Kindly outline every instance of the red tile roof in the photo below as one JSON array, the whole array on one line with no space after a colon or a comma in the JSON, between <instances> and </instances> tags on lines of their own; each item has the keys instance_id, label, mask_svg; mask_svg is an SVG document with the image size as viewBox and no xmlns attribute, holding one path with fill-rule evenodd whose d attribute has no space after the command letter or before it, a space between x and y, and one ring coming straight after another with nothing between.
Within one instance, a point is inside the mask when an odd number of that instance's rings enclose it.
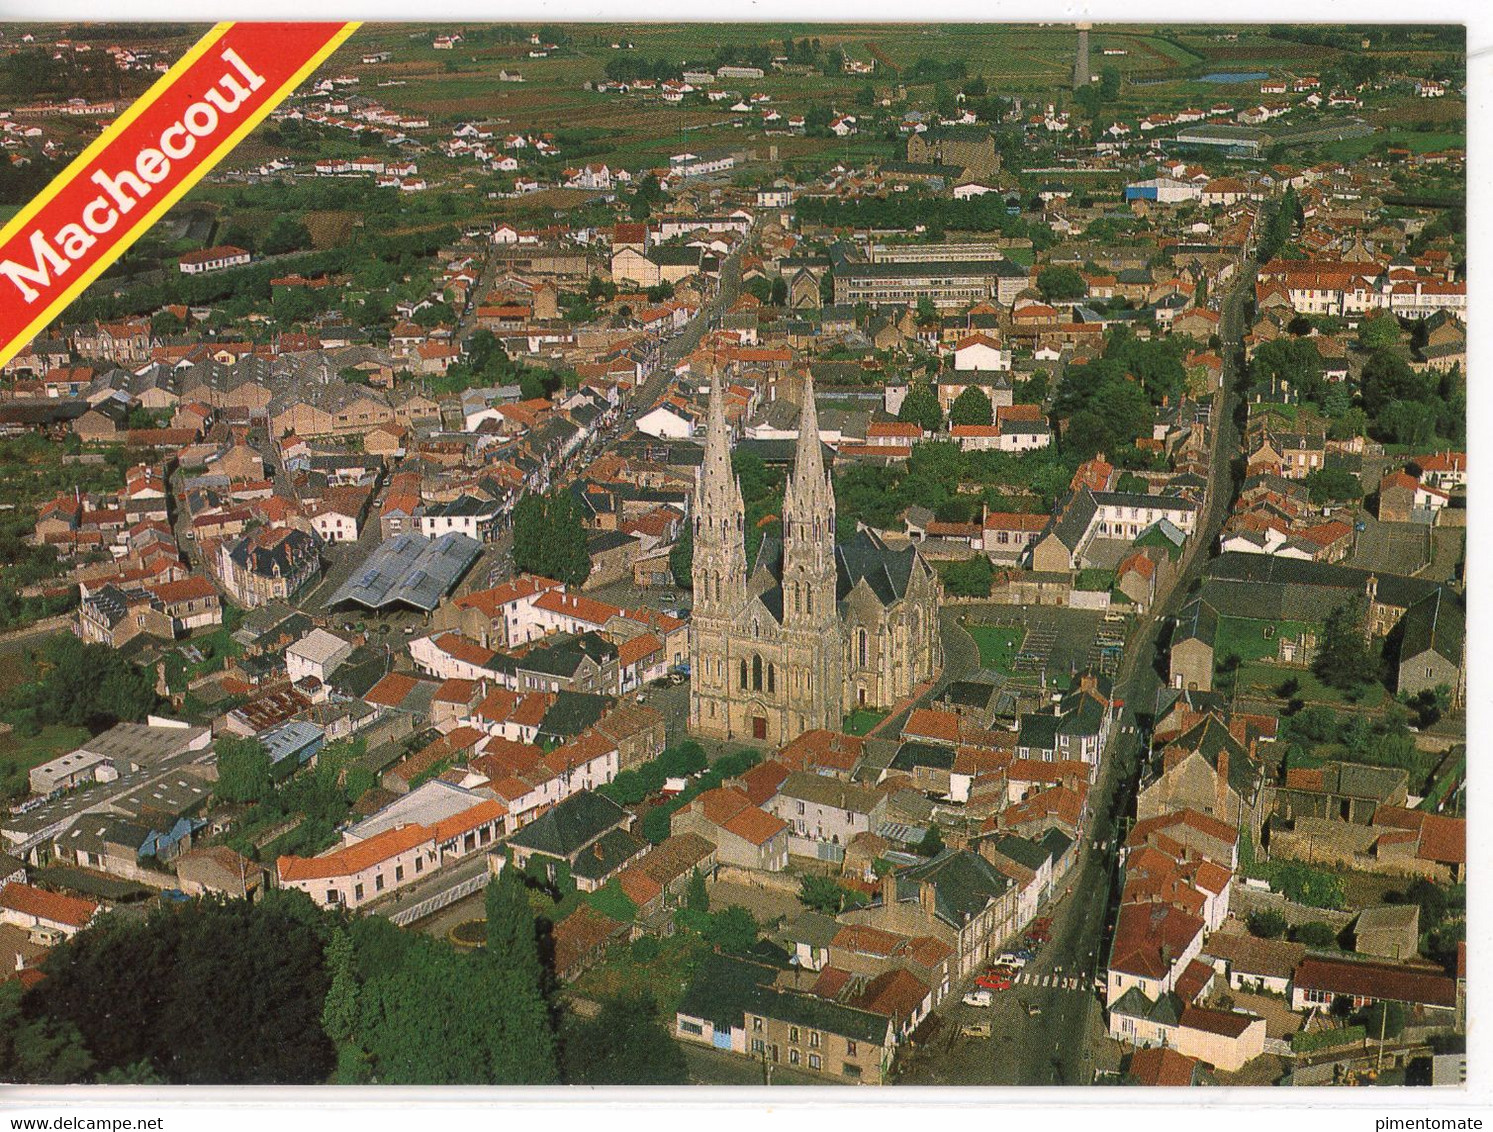
<instances>
[{"instance_id":1,"label":"red tile roof","mask_svg":"<svg viewBox=\"0 0 1493 1132\"><path fill-rule=\"evenodd\" d=\"M1197 1059L1183 1054L1169 1047L1158 1047L1136 1051L1131 1058L1128 1072L1130 1077L1142 1086L1158 1086L1187 1087L1193 1084L1195 1073L1200 1063Z\"/></svg>"},{"instance_id":2,"label":"red tile roof","mask_svg":"<svg viewBox=\"0 0 1493 1132\"><path fill-rule=\"evenodd\" d=\"M1153 979L1163 979L1180 955L1204 929L1204 922L1198 917L1165 904L1128 903L1121 906L1115 929L1109 966L1112 970Z\"/></svg>"},{"instance_id":3,"label":"red tile roof","mask_svg":"<svg viewBox=\"0 0 1493 1132\"><path fill-rule=\"evenodd\" d=\"M0 907L27 916L80 929L87 925L100 906L87 900L52 892L20 882L11 881L0 890Z\"/></svg>"},{"instance_id":4,"label":"red tile roof","mask_svg":"<svg viewBox=\"0 0 1493 1132\"><path fill-rule=\"evenodd\" d=\"M1448 1007L1454 1006L1456 999L1455 981L1433 969L1386 963L1363 962L1308 956L1298 966L1293 976L1294 985L1301 990L1316 990L1364 998Z\"/></svg>"}]
</instances>

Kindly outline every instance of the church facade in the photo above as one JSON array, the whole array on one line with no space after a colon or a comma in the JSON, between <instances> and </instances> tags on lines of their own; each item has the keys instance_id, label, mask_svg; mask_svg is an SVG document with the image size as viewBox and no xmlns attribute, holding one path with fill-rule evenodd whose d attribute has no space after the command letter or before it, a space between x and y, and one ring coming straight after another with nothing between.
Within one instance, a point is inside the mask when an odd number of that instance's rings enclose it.
<instances>
[{"instance_id":1,"label":"church facade","mask_svg":"<svg viewBox=\"0 0 1493 1132\"><path fill-rule=\"evenodd\" d=\"M712 382L705 456L693 499L693 609L690 630L691 687L690 731L701 736L782 744L813 728L841 729L844 715L858 708L888 708L937 674L943 661L938 618L940 588L935 572L913 546L896 551L864 529L849 542L836 546L834 489L823 464L812 383L805 383L794 466L785 491L782 539L764 538L753 563L746 562L743 497L732 469L721 382Z\"/></svg>"}]
</instances>

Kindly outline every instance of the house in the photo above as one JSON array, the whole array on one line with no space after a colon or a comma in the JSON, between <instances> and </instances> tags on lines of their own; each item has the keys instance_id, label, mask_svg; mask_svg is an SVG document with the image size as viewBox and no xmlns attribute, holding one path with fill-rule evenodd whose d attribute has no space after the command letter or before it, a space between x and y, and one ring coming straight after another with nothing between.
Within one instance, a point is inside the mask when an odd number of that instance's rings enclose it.
<instances>
[{"instance_id":1,"label":"house","mask_svg":"<svg viewBox=\"0 0 1493 1132\"><path fill-rule=\"evenodd\" d=\"M1012 355L1010 350L1003 349L997 340L983 333L976 333L960 340L954 347L954 370L959 371L1010 371L1012 367Z\"/></svg>"},{"instance_id":2,"label":"house","mask_svg":"<svg viewBox=\"0 0 1493 1132\"><path fill-rule=\"evenodd\" d=\"M877 791L806 771L794 771L787 776L764 808L789 826L788 852L803 856L836 859L843 856L844 847L859 833L875 831L886 815L886 797Z\"/></svg>"},{"instance_id":3,"label":"house","mask_svg":"<svg viewBox=\"0 0 1493 1132\"><path fill-rule=\"evenodd\" d=\"M615 940L627 938L629 926L598 911L588 903L582 902L567 916L554 926L551 936L555 975L562 982L571 982L604 957L607 946Z\"/></svg>"},{"instance_id":4,"label":"house","mask_svg":"<svg viewBox=\"0 0 1493 1132\"><path fill-rule=\"evenodd\" d=\"M1172 633L1169 655L1169 681L1172 688L1205 692L1211 690L1214 665L1214 645L1218 624L1218 613L1208 602L1196 597L1186 605L1178 615Z\"/></svg>"},{"instance_id":5,"label":"house","mask_svg":"<svg viewBox=\"0 0 1493 1132\"><path fill-rule=\"evenodd\" d=\"M947 849L929 860L883 876L879 902L846 912L840 916L840 923L865 925L912 937L931 936L951 948L957 956L957 977L968 976L988 962L1017 928L1018 896L1017 886L990 861L968 850Z\"/></svg>"},{"instance_id":6,"label":"house","mask_svg":"<svg viewBox=\"0 0 1493 1132\"><path fill-rule=\"evenodd\" d=\"M670 828L673 835L693 833L716 845L718 863L778 873L787 867L790 835L787 822L753 804L745 789L722 786L696 796L683 808L671 815Z\"/></svg>"},{"instance_id":7,"label":"house","mask_svg":"<svg viewBox=\"0 0 1493 1132\"><path fill-rule=\"evenodd\" d=\"M1262 939L1244 931L1225 931L1215 933L1208 938L1202 959L1209 961L1217 972L1225 977L1231 989L1284 995L1289 992L1294 971L1307 952L1304 945L1283 940Z\"/></svg>"},{"instance_id":8,"label":"house","mask_svg":"<svg viewBox=\"0 0 1493 1132\"><path fill-rule=\"evenodd\" d=\"M226 539L218 545L216 557L209 560L222 586L232 600L246 608L253 608L274 601L287 601L301 590L320 571L320 559L313 536L301 530L285 527L265 526L237 539Z\"/></svg>"},{"instance_id":9,"label":"house","mask_svg":"<svg viewBox=\"0 0 1493 1132\"><path fill-rule=\"evenodd\" d=\"M508 843L514 865L533 874L537 869L551 885L557 882L564 868L581 892L593 892L648 851L648 842L631 831L633 816L606 797L587 789L569 796L511 836Z\"/></svg>"},{"instance_id":10,"label":"house","mask_svg":"<svg viewBox=\"0 0 1493 1132\"><path fill-rule=\"evenodd\" d=\"M185 254L178 259L179 271L184 274L199 274L249 264L252 259L251 253L245 249L225 245Z\"/></svg>"},{"instance_id":11,"label":"house","mask_svg":"<svg viewBox=\"0 0 1493 1132\"><path fill-rule=\"evenodd\" d=\"M1353 926L1354 951L1360 954L1380 957L1397 961L1414 959L1418 956L1420 932L1420 906L1415 904L1379 905L1364 908L1360 912Z\"/></svg>"},{"instance_id":12,"label":"house","mask_svg":"<svg viewBox=\"0 0 1493 1132\"><path fill-rule=\"evenodd\" d=\"M89 925L100 908L95 902L48 891L19 881L10 881L0 888L0 924L8 924L30 932L41 931L55 933L62 937L70 937Z\"/></svg>"},{"instance_id":13,"label":"house","mask_svg":"<svg viewBox=\"0 0 1493 1132\"><path fill-rule=\"evenodd\" d=\"M268 873L264 867L225 846L219 845L191 849L177 857L174 863L179 887L189 895L205 895L220 894L231 899L255 899L267 887Z\"/></svg>"},{"instance_id":14,"label":"house","mask_svg":"<svg viewBox=\"0 0 1493 1132\"><path fill-rule=\"evenodd\" d=\"M734 1053L764 1065L780 1065L853 1083L875 1085L884 1084L896 1048L896 1029L892 1017L774 986L777 969L713 954L703 961L678 1004L675 1020L676 1039Z\"/></svg>"},{"instance_id":15,"label":"house","mask_svg":"<svg viewBox=\"0 0 1493 1132\"><path fill-rule=\"evenodd\" d=\"M285 650L286 674L293 685L309 676L327 685L333 672L352 655L354 647L352 643L318 627Z\"/></svg>"},{"instance_id":16,"label":"house","mask_svg":"<svg viewBox=\"0 0 1493 1132\"><path fill-rule=\"evenodd\" d=\"M1181 1086L1186 1087L1212 1084L1211 1078L1204 1063L1197 1058L1188 1056L1171 1047L1159 1046L1137 1050L1130 1058L1125 1076L1140 1086Z\"/></svg>"},{"instance_id":17,"label":"house","mask_svg":"<svg viewBox=\"0 0 1493 1132\"><path fill-rule=\"evenodd\" d=\"M1356 1010L1378 1002L1395 1002L1412 1008L1430 1023L1449 1024L1454 1017L1457 1003L1456 980L1442 973L1439 968L1408 964L1308 955L1298 964L1292 978L1290 1005L1295 1011L1318 1010L1329 1011L1341 1000Z\"/></svg>"},{"instance_id":18,"label":"house","mask_svg":"<svg viewBox=\"0 0 1493 1132\"><path fill-rule=\"evenodd\" d=\"M1113 1009L1125 997L1138 995L1148 1003L1155 1003L1174 990L1184 970L1201 952L1205 926L1203 919L1169 904L1133 902L1120 905L1112 940L1106 978L1106 1005ZM1113 1037L1134 1041L1140 1036L1129 1015L1112 1013L1110 1029Z\"/></svg>"},{"instance_id":19,"label":"house","mask_svg":"<svg viewBox=\"0 0 1493 1132\"><path fill-rule=\"evenodd\" d=\"M1262 766L1217 717L1210 715L1163 748L1160 769L1142 780L1136 804L1136 816L1141 821L1183 809L1191 809L1242 830L1247 826L1258 845L1267 794Z\"/></svg>"}]
</instances>

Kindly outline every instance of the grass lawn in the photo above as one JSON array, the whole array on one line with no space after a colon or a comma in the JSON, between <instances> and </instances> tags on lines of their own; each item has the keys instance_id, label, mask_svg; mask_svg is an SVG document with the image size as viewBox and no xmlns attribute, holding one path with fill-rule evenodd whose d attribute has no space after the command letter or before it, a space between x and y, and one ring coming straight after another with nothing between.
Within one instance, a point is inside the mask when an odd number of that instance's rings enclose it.
<instances>
[{"instance_id":1,"label":"grass lawn","mask_svg":"<svg viewBox=\"0 0 1493 1132\"><path fill-rule=\"evenodd\" d=\"M979 625L968 627L968 631L975 641L979 650L981 666L1008 673L1013 670L1015 659L1025 636L1024 631L1018 628Z\"/></svg>"},{"instance_id":2,"label":"grass lawn","mask_svg":"<svg viewBox=\"0 0 1493 1132\"><path fill-rule=\"evenodd\" d=\"M1285 620L1278 622L1260 619L1229 617L1220 617L1215 642L1215 655L1221 659L1232 654L1247 662L1276 657L1279 638L1284 637L1300 637L1302 633L1315 627L1307 623Z\"/></svg>"},{"instance_id":3,"label":"grass lawn","mask_svg":"<svg viewBox=\"0 0 1493 1132\"><path fill-rule=\"evenodd\" d=\"M12 733L0 737L0 792L8 797L24 795L28 789L28 774L30 769L76 748L88 739L91 733L86 728L61 725L43 727L37 735L25 737Z\"/></svg>"},{"instance_id":4,"label":"grass lawn","mask_svg":"<svg viewBox=\"0 0 1493 1132\"><path fill-rule=\"evenodd\" d=\"M1388 694L1382 685L1374 684L1362 691L1358 699L1350 700L1340 691L1324 684L1308 669L1289 667L1256 661L1243 663L1237 673L1236 687L1237 693L1249 696L1276 696L1276 688L1293 678L1300 685L1295 697L1309 704L1319 703L1334 707L1378 708L1384 704Z\"/></svg>"},{"instance_id":5,"label":"grass lawn","mask_svg":"<svg viewBox=\"0 0 1493 1132\"><path fill-rule=\"evenodd\" d=\"M866 734L886 717L886 713L862 708L852 712L845 717L843 724L843 731L849 735L861 736Z\"/></svg>"}]
</instances>

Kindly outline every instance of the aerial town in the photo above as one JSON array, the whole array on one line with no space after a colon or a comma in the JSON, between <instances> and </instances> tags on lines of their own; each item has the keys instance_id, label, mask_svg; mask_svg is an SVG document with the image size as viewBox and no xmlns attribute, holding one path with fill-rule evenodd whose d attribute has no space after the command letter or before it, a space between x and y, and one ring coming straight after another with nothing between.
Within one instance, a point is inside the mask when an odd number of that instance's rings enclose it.
<instances>
[{"instance_id":1,"label":"aerial town","mask_svg":"<svg viewBox=\"0 0 1493 1132\"><path fill-rule=\"evenodd\" d=\"M1461 26L364 25L79 299L4 366L0 403L0 1080L52 1084L380 1084L1458 1086L1466 1082L1466 44ZM39 192L204 32L185 25L0 25L0 222ZM6 261L0 303L26 277Z\"/></svg>"}]
</instances>

